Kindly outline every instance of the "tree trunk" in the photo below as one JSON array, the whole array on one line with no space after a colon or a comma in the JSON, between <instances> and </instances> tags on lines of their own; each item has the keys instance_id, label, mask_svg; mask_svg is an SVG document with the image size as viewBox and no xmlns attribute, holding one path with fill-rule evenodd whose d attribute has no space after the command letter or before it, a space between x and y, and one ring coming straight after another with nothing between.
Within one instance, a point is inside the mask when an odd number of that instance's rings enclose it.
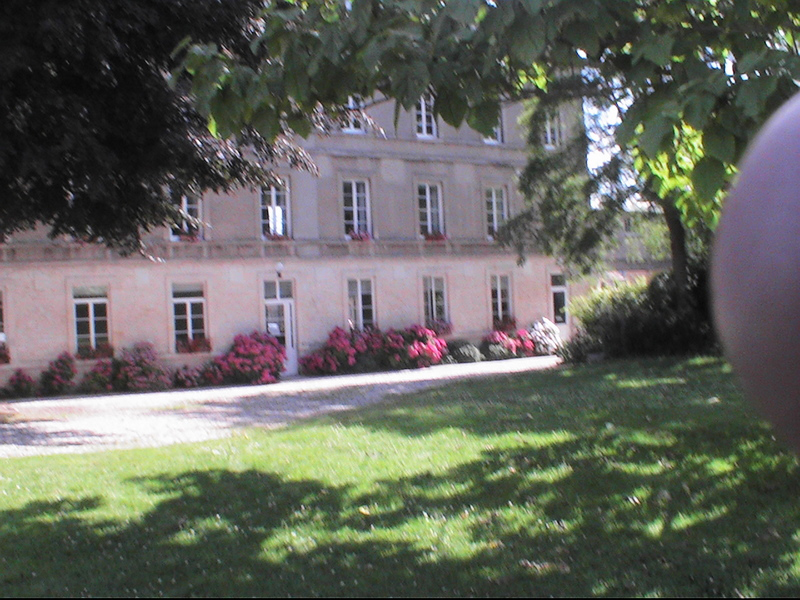
<instances>
[{"instance_id":1,"label":"tree trunk","mask_svg":"<svg viewBox=\"0 0 800 600\"><path fill-rule=\"evenodd\" d=\"M689 307L690 300L688 290L688 253L686 243L686 232L682 222L680 213L675 204L666 199L659 202L663 210L666 223L669 233L673 276L678 292L678 309L682 310Z\"/></svg>"}]
</instances>

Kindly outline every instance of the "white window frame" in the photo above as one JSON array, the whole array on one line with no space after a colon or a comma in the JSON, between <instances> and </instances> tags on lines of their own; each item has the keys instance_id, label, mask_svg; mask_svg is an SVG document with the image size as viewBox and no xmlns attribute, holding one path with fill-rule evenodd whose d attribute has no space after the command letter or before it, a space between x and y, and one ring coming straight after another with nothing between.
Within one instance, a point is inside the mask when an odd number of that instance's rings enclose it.
<instances>
[{"instance_id":1,"label":"white window frame","mask_svg":"<svg viewBox=\"0 0 800 600\"><path fill-rule=\"evenodd\" d=\"M422 182L417 183L416 204L419 226L419 232L422 237L439 233L444 235L445 231L442 185L438 183Z\"/></svg>"},{"instance_id":2,"label":"white window frame","mask_svg":"<svg viewBox=\"0 0 800 600\"><path fill-rule=\"evenodd\" d=\"M371 208L370 190L369 181L364 179L347 179L342 181L341 189L342 193L343 219L345 236L351 233L372 235ZM364 188L359 191L359 187Z\"/></svg>"},{"instance_id":3,"label":"white window frame","mask_svg":"<svg viewBox=\"0 0 800 600\"><path fill-rule=\"evenodd\" d=\"M199 220L203 219L203 203L201 197L190 194L182 194L180 197L174 196L173 201L183 212ZM170 228L170 241L181 241L184 236L194 236L198 239L202 239L203 235L202 227L195 226L184 218L180 223Z\"/></svg>"},{"instance_id":4,"label":"white window frame","mask_svg":"<svg viewBox=\"0 0 800 600\"><path fill-rule=\"evenodd\" d=\"M262 239L269 239L273 237L291 237L291 208L290 189L285 186L273 185L261 189L260 210Z\"/></svg>"},{"instance_id":5,"label":"white window frame","mask_svg":"<svg viewBox=\"0 0 800 600\"><path fill-rule=\"evenodd\" d=\"M488 186L484 188L484 196L487 220L487 236L492 239L496 234L498 230L508 219L509 216L507 195L505 186Z\"/></svg>"},{"instance_id":6,"label":"white window frame","mask_svg":"<svg viewBox=\"0 0 800 600\"><path fill-rule=\"evenodd\" d=\"M568 320L567 305L569 299L565 275L558 273L552 273L550 277L553 322L560 325L566 325Z\"/></svg>"},{"instance_id":7,"label":"white window frame","mask_svg":"<svg viewBox=\"0 0 800 600\"><path fill-rule=\"evenodd\" d=\"M563 142L563 124L559 108L555 107L546 110L545 117L542 124L542 145L547 150L554 150L561 146Z\"/></svg>"},{"instance_id":8,"label":"white window frame","mask_svg":"<svg viewBox=\"0 0 800 600\"><path fill-rule=\"evenodd\" d=\"M491 296L492 320L493 324L513 316L513 312L511 288L511 279L509 275L505 274L491 274L491 284L490 282Z\"/></svg>"},{"instance_id":9,"label":"white window frame","mask_svg":"<svg viewBox=\"0 0 800 600\"><path fill-rule=\"evenodd\" d=\"M498 117L498 121L497 125L493 128L493 132L491 136L485 137L483 139L484 143L490 145L499 145L504 143L504 137L503 116L502 109Z\"/></svg>"},{"instance_id":10,"label":"white window frame","mask_svg":"<svg viewBox=\"0 0 800 600\"><path fill-rule=\"evenodd\" d=\"M424 320L426 325L435 321L449 321L449 316L447 292L447 288L445 278L441 276L423 276L423 312Z\"/></svg>"},{"instance_id":11,"label":"white window frame","mask_svg":"<svg viewBox=\"0 0 800 600\"><path fill-rule=\"evenodd\" d=\"M429 94L419 99L416 106L416 135L418 139L436 139L438 136L438 128L434 108L435 99Z\"/></svg>"},{"instance_id":12,"label":"white window frame","mask_svg":"<svg viewBox=\"0 0 800 600\"><path fill-rule=\"evenodd\" d=\"M73 307L75 342L74 347L77 354L84 348L96 351L101 344L111 345L110 315L107 289L103 287L93 288L85 288L75 287L73 291ZM78 312L80 306L86 306L87 317L79 317ZM88 323L88 333L79 333L80 323ZM98 331L98 324L105 322L105 332ZM98 313L99 307L103 307L104 315Z\"/></svg>"},{"instance_id":13,"label":"white window frame","mask_svg":"<svg viewBox=\"0 0 800 600\"><path fill-rule=\"evenodd\" d=\"M377 314L375 302L375 285L373 279L369 278L347 279L347 287L348 325L350 329L363 330L377 327ZM366 319L367 311L371 311L372 320Z\"/></svg>"},{"instance_id":14,"label":"white window frame","mask_svg":"<svg viewBox=\"0 0 800 600\"><path fill-rule=\"evenodd\" d=\"M0 344L4 344L7 341L5 329L4 304L4 294L2 289L0 289Z\"/></svg>"},{"instance_id":15,"label":"white window frame","mask_svg":"<svg viewBox=\"0 0 800 600\"><path fill-rule=\"evenodd\" d=\"M190 342L199 339L208 339L207 306L204 286L200 284L172 284L172 303L173 345L177 353L180 341L184 341L181 336L186 336L186 341ZM194 319L193 311L194 307L199 307L202 324L202 328L196 328L193 323ZM178 318L186 319L186 329L178 329ZM180 317L177 312L178 307L183 308L185 314Z\"/></svg>"},{"instance_id":16,"label":"white window frame","mask_svg":"<svg viewBox=\"0 0 800 600\"><path fill-rule=\"evenodd\" d=\"M365 125L361 116L355 111L363 111L365 104L364 100L356 96L348 96L347 108L354 112L350 113L347 118L345 124L342 128L342 132L350 134L361 134L365 133Z\"/></svg>"}]
</instances>

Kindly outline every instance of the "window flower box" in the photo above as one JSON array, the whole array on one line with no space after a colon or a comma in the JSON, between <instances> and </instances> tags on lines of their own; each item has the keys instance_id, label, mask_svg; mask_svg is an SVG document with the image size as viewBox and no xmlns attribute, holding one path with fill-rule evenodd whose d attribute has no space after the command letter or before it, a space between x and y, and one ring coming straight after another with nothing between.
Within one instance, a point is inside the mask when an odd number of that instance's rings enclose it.
<instances>
[{"instance_id":1,"label":"window flower box","mask_svg":"<svg viewBox=\"0 0 800 600\"><path fill-rule=\"evenodd\" d=\"M176 241L183 242L187 242L191 243L198 242L200 239L198 232L187 232L174 235L173 238Z\"/></svg>"},{"instance_id":2,"label":"window flower box","mask_svg":"<svg viewBox=\"0 0 800 600\"><path fill-rule=\"evenodd\" d=\"M0 343L0 364L6 364L10 363L10 351L5 343Z\"/></svg>"},{"instance_id":3,"label":"window flower box","mask_svg":"<svg viewBox=\"0 0 800 600\"><path fill-rule=\"evenodd\" d=\"M87 346L78 348L77 353L77 358L85 360L111 358L114 356L114 350L113 346L107 343L102 343L94 347Z\"/></svg>"},{"instance_id":4,"label":"window flower box","mask_svg":"<svg viewBox=\"0 0 800 600\"><path fill-rule=\"evenodd\" d=\"M352 241L370 241L373 239L371 234L367 231L358 231L350 230L347 235L347 238Z\"/></svg>"},{"instance_id":5,"label":"window flower box","mask_svg":"<svg viewBox=\"0 0 800 600\"><path fill-rule=\"evenodd\" d=\"M424 234L423 236L426 241L444 241L448 239L446 233L435 231L437 232L432 232Z\"/></svg>"},{"instance_id":6,"label":"window flower box","mask_svg":"<svg viewBox=\"0 0 800 600\"><path fill-rule=\"evenodd\" d=\"M263 236L264 240L268 241L283 242L287 241L291 241L293 238L287 235L280 234L268 233Z\"/></svg>"},{"instance_id":7,"label":"window flower box","mask_svg":"<svg viewBox=\"0 0 800 600\"><path fill-rule=\"evenodd\" d=\"M204 353L211 352L212 349L211 342L208 338L194 338L196 339L184 340L179 340L176 344L176 349L177 353L185 354Z\"/></svg>"},{"instance_id":8,"label":"window flower box","mask_svg":"<svg viewBox=\"0 0 800 600\"><path fill-rule=\"evenodd\" d=\"M499 319L493 319L493 328L495 331L506 332L513 332L517 330L517 323L515 317L511 316L506 316Z\"/></svg>"}]
</instances>

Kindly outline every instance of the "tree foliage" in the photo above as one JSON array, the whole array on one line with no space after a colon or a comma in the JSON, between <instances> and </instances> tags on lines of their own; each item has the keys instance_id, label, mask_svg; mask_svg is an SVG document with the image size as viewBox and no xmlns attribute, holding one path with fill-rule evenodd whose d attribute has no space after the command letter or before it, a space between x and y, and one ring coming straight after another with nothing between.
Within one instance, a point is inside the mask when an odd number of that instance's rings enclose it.
<instances>
[{"instance_id":1,"label":"tree foliage","mask_svg":"<svg viewBox=\"0 0 800 600\"><path fill-rule=\"evenodd\" d=\"M535 88L546 89L555 73L589 71L607 93L616 85L626 93L607 96L620 110L621 123L616 132L617 143L629 150L639 172L647 179L648 189L678 208L686 221L716 222L721 196L748 141L770 113L797 90L800 72L795 31L800 13L799 0L522 0L441 2L437 0L355 0L351 3L309 0L304 2L271 2L263 13L264 27L254 44L257 60L222 52L212 44L196 44L188 47L185 65L195 76L194 92L223 135L251 123L268 137L288 127L302 133L309 130L307 119L317 106L330 107L342 103L349 92L368 97L377 93L398 100L399 106L409 108L423 93L434 92L440 117L454 126L466 122L484 132L491 130L501 99L522 97Z\"/></svg>"},{"instance_id":2,"label":"tree foliage","mask_svg":"<svg viewBox=\"0 0 800 600\"><path fill-rule=\"evenodd\" d=\"M140 231L173 218L164 186L171 183L216 189L265 176L235 148L258 131L268 158L274 156L272 143L285 134L309 135L323 113L341 114L349 95L394 98L400 111L428 92L435 94L437 114L450 125L466 123L488 135L495 123L501 101L548 87L553 72L593 69L599 81L620 83L631 102L619 106L622 119L615 138L631 155L654 193L679 209L685 221L715 222L721 195L747 142L767 116L796 90L800 75L796 35L800 0L394 0L72 0L8 0L0 6L0 104L8 116L0 126L0 229L9 232L43 220L54 232L136 244ZM193 104L181 92L189 74ZM179 66L171 56L180 43ZM201 131L208 123L215 139ZM163 75L172 70L171 88Z\"/></svg>"},{"instance_id":3,"label":"tree foliage","mask_svg":"<svg viewBox=\"0 0 800 600\"><path fill-rule=\"evenodd\" d=\"M215 138L208 133L207 120L194 109L181 80L171 86L166 75L175 64L170 55L185 36L213 40L222 47L244 48L253 34L252 21L261 3L255 0L100 0L5 0L0 6L0 105L4 117L0 123L0 236L44 222L54 236L65 234L88 240L103 239L128 251L138 249L142 231L179 219L167 190L224 189L233 185L256 184L271 180L267 167L272 159L285 156L302 164L304 157L280 138L269 143L246 126L236 139ZM253 155L244 153L244 143L256 150Z\"/></svg>"}]
</instances>

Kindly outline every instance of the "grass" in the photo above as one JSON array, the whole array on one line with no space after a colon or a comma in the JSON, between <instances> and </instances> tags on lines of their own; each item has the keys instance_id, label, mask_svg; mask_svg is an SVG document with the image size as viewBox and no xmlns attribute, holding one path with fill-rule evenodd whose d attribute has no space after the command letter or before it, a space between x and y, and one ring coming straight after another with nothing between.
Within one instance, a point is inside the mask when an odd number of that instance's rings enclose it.
<instances>
[{"instance_id":1,"label":"grass","mask_svg":"<svg viewBox=\"0 0 800 600\"><path fill-rule=\"evenodd\" d=\"M468 382L397 399L391 403L305 422L279 431L250 430L229 440L157 449L4 460L0 465L0 595L5 596L253 596L589 596L672 596L797 595L800 590L800 476L797 459L773 439L769 429L746 408L726 364L714 359L620 362Z\"/></svg>"}]
</instances>

